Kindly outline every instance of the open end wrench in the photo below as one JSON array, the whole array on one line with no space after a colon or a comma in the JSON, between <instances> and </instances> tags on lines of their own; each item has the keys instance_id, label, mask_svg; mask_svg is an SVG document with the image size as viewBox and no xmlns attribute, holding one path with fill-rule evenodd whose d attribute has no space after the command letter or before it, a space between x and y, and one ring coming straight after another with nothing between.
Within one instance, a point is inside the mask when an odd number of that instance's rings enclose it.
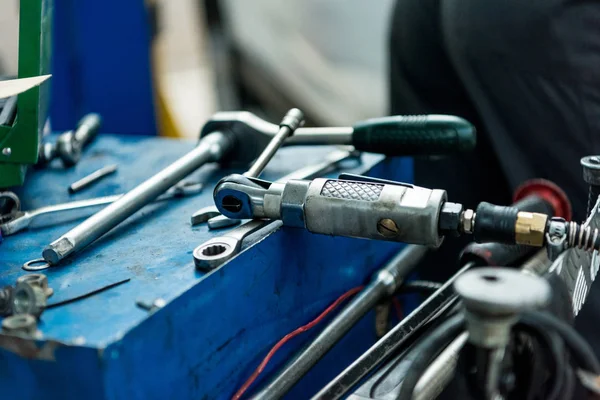
<instances>
[{"instance_id":1,"label":"open end wrench","mask_svg":"<svg viewBox=\"0 0 600 400\"><path fill-rule=\"evenodd\" d=\"M273 231L281 225L278 221L264 220L252 220L220 237L209 240L196 248L193 252L194 261L197 267L202 270L210 270L215 268L232 258L240 252L243 240L250 234L266 227L270 225L269 233ZM291 179L310 179L327 173L339 167L343 161L354 159L360 161L360 153L352 149L350 150L338 150L328 155L325 161L314 165L305 167L281 178L279 181L285 182ZM200 210L196 214L199 221L201 216L207 220L214 217L210 217L211 206Z\"/></svg>"},{"instance_id":2,"label":"open end wrench","mask_svg":"<svg viewBox=\"0 0 600 400\"><path fill-rule=\"evenodd\" d=\"M26 211L18 211L11 214L11 218L0 224L0 233L4 236L9 236L27 228L35 218L44 215L98 206L106 205L112 203L120 198L124 194L118 194L109 196L75 201L42 207L37 209ZM200 183L184 181L170 189L155 200L159 201L196 194L202 191L203 185Z\"/></svg>"}]
</instances>

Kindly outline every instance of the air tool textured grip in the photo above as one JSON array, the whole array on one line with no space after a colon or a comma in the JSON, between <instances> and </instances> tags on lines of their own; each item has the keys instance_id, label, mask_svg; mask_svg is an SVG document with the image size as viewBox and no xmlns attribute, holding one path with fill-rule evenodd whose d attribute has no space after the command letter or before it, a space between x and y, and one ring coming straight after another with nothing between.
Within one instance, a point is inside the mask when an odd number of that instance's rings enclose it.
<instances>
[{"instance_id":1,"label":"air tool textured grip","mask_svg":"<svg viewBox=\"0 0 600 400\"><path fill-rule=\"evenodd\" d=\"M472 150L476 143L476 131L473 125L460 117L445 115L423 115L421 116L394 116L363 121L353 126L353 144L357 150L380 153L392 156L435 155L442 155L468 151Z\"/></svg>"}]
</instances>

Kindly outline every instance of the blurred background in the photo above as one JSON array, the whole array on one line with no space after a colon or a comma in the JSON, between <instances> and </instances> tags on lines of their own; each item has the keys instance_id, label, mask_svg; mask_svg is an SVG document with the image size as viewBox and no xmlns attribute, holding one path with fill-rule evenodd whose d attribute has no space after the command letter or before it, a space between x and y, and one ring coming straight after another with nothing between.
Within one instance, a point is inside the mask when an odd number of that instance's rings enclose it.
<instances>
[{"instance_id":1,"label":"blurred background","mask_svg":"<svg viewBox=\"0 0 600 400\"><path fill-rule=\"evenodd\" d=\"M111 133L195 137L206 119L215 111L248 109L276 122L291 105L306 111L309 123L321 125L346 125L361 119L386 115L386 54L388 22L392 1L336 0L129 0L53 0L52 69L50 121L54 131L70 129L88 112L99 112L103 118L103 131ZM16 77L18 70L19 0L0 0L0 75Z\"/></svg>"}]
</instances>

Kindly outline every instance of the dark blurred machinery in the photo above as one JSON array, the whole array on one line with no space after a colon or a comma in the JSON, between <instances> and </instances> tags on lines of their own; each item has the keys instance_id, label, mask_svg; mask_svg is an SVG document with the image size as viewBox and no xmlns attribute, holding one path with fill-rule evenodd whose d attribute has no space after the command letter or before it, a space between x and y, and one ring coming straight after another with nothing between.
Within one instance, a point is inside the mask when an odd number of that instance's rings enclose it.
<instances>
[{"instance_id":1,"label":"dark blurred machinery","mask_svg":"<svg viewBox=\"0 0 600 400\"><path fill-rule=\"evenodd\" d=\"M281 219L284 225L305 229L314 233L413 243L437 248L446 235L472 234L477 243L466 248L461 259L462 269L442 286L424 285L421 290L436 290L426 301L317 394L314 399L337 399L354 392L352 399L433 399L444 393L451 398L498 399L572 399L599 393L600 364L590 346L573 328L572 322L586 300L598 270L597 253L600 249L600 221L596 157L582 158L585 180L590 186L589 218L583 223L570 222L570 205L563 192L554 185L537 180L520 188L521 201L511 208L482 203L474 210L447 201L445 191L420 188L402 183L344 174L338 180L328 179L274 183L225 177L214 190L215 202L220 211L229 217ZM416 262L407 254L401 263L393 262L378 273L374 279L306 349L291 360L254 398L280 398L343 336L344 332L381 298L394 295L403 285L403 278ZM547 249L528 261L534 248L543 246ZM357 388L360 382L369 376L368 380Z\"/></svg>"}]
</instances>

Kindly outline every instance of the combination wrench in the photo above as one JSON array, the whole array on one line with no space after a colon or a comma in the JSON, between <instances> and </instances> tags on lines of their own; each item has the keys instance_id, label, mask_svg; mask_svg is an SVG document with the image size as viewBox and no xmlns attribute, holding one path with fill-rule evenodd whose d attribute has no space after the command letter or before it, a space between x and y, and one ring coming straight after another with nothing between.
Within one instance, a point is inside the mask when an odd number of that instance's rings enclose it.
<instances>
[{"instance_id":1,"label":"combination wrench","mask_svg":"<svg viewBox=\"0 0 600 400\"><path fill-rule=\"evenodd\" d=\"M105 205L112 203L119 199L124 194L118 194L107 196L81 200L58 204L41 207L37 209L25 211L17 210L11 213L9 217L4 220L0 220L0 234L4 236L12 235L28 228L33 221L40 216L62 212ZM203 187L202 183L190 182L183 182L173 187L154 201L159 201L182 197L196 194L201 192ZM0 200L4 197L11 192L0 192Z\"/></svg>"},{"instance_id":2,"label":"combination wrench","mask_svg":"<svg viewBox=\"0 0 600 400\"><path fill-rule=\"evenodd\" d=\"M239 227L228 232L223 236L211 239L194 249L193 254L195 265L202 270L211 270L217 267L226 261L232 258L240 252L244 239L253 233L264 228L268 228L269 233L279 228L283 224L279 221L261 219L250 221ZM360 153L354 150L338 150L329 154L324 162L300 169L279 179L278 182L285 182L295 179L311 179L315 177L321 176L339 168L344 161L353 160L360 162ZM210 208L205 208L207 214Z\"/></svg>"}]
</instances>

